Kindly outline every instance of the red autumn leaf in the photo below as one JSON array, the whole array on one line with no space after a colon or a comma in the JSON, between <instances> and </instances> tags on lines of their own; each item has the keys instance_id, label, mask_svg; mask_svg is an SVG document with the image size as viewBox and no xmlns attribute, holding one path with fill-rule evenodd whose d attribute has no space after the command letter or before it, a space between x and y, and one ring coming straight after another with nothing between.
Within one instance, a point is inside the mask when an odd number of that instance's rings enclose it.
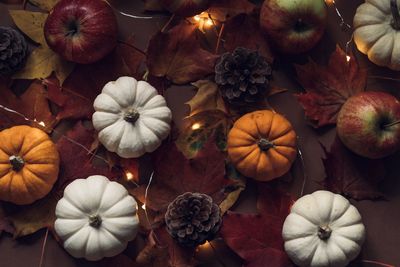
<instances>
[{"instance_id":1,"label":"red autumn leaf","mask_svg":"<svg viewBox=\"0 0 400 267\"><path fill-rule=\"evenodd\" d=\"M21 116L13 112L7 111L1 108L0 109L0 128L6 128L22 124L28 124L34 127L38 127L45 130L50 131L57 122L56 118L52 115L47 98L47 92L39 81L34 81L24 93L20 96L16 96L11 90L7 88L5 81L0 81L0 107L6 108L15 111L32 120L36 120L37 123L27 121ZM43 128L37 124L42 122L47 126Z\"/></svg>"},{"instance_id":2,"label":"red autumn leaf","mask_svg":"<svg viewBox=\"0 0 400 267\"><path fill-rule=\"evenodd\" d=\"M367 78L367 73L365 69L361 69L353 56L349 56L351 61L347 62L347 55L338 45L336 51L331 55L328 66L321 66L312 61L305 65L296 65L297 74L299 81L307 92L297 96L300 103L304 109L307 117L316 128L328 125L336 124L337 116L342 106L348 98L356 94L365 90Z\"/></svg>"},{"instance_id":3,"label":"red autumn leaf","mask_svg":"<svg viewBox=\"0 0 400 267\"><path fill-rule=\"evenodd\" d=\"M49 99L59 107L59 112L56 117L60 120L65 119L90 119L94 111L93 106L94 100L108 81L113 81L122 76L131 76L140 79L139 70L144 61L144 55L133 47L133 41L129 40L125 43L120 43L117 47L114 52L102 60L93 64L85 65L78 65L73 72L64 83L62 87L59 86L59 82L54 78L47 79L43 82L47 85Z\"/></svg>"},{"instance_id":4,"label":"red autumn leaf","mask_svg":"<svg viewBox=\"0 0 400 267\"><path fill-rule=\"evenodd\" d=\"M273 61L273 56L269 45L266 38L262 33L260 29L259 24L258 17L252 15L244 14L240 14L228 20L225 25L224 46L227 51L232 52L238 47L244 47L250 49L259 51L261 55L265 57L270 63Z\"/></svg>"},{"instance_id":5,"label":"red autumn leaf","mask_svg":"<svg viewBox=\"0 0 400 267\"><path fill-rule=\"evenodd\" d=\"M197 26L184 21L167 32L159 32L150 40L147 53L147 64L150 74L159 77L164 77L176 84L184 84L198 80L214 72L214 67L217 56L201 48L200 43L196 34L197 30Z\"/></svg>"},{"instance_id":6,"label":"red autumn leaf","mask_svg":"<svg viewBox=\"0 0 400 267\"><path fill-rule=\"evenodd\" d=\"M373 160L361 157L353 153L343 145L339 138L336 138L329 153L324 147L326 156L323 160L326 173L326 178L324 182L327 190L344 195L344 196L358 200L371 200L380 199L384 197L382 193L377 188L378 184L382 181L386 174L386 169L383 160Z\"/></svg>"},{"instance_id":7,"label":"red autumn leaf","mask_svg":"<svg viewBox=\"0 0 400 267\"><path fill-rule=\"evenodd\" d=\"M83 178L93 175L104 175L110 179L115 180L123 175L121 169L116 168L110 169L104 159L90 154L87 150L90 150L91 145L96 139L94 130L86 128L80 121L68 133L57 142L57 148L60 154L60 174L57 183L59 188L62 188L71 182L76 179Z\"/></svg>"},{"instance_id":8,"label":"red autumn leaf","mask_svg":"<svg viewBox=\"0 0 400 267\"><path fill-rule=\"evenodd\" d=\"M194 258L195 248L186 248L179 246L167 232L164 226L154 230L149 234L146 246L144 248L139 254L136 259L136 263L138 264L138 267L190 267L197 266Z\"/></svg>"},{"instance_id":9,"label":"red autumn leaf","mask_svg":"<svg viewBox=\"0 0 400 267\"><path fill-rule=\"evenodd\" d=\"M281 192L276 188L267 184L258 184L258 197L257 204L258 214L249 214L233 212L229 212L225 215L221 232L222 236L229 247L239 255L245 262L243 266L248 267L259 267L263 266L274 267L286 267L293 266L284 251L282 235L282 229L285 218L289 213L290 207L293 202L292 198L288 195Z\"/></svg>"},{"instance_id":10,"label":"red autumn leaf","mask_svg":"<svg viewBox=\"0 0 400 267\"><path fill-rule=\"evenodd\" d=\"M256 9L256 5L247 0L214 0L216 1L212 1L212 3L208 11L211 15L213 19L220 21L224 21L228 18L235 16L242 13L250 14L251 13Z\"/></svg>"},{"instance_id":11,"label":"red autumn leaf","mask_svg":"<svg viewBox=\"0 0 400 267\"><path fill-rule=\"evenodd\" d=\"M198 154L194 159L188 159L179 151L174 142L170 142L162 147L156 154L154 161L155 167L153 181L148 191L146 207L156 211L165 211L169 203L173 201L178 196L186 192L198 192L210 195L217 204L221 203L227 193L223 190L232 182L225 178L225 153L220 151L216 146L214 142L208 142ZM133 194L143 203L146 185L142 185L138 189L133 190Z\"/></svg>"}]
</instances>

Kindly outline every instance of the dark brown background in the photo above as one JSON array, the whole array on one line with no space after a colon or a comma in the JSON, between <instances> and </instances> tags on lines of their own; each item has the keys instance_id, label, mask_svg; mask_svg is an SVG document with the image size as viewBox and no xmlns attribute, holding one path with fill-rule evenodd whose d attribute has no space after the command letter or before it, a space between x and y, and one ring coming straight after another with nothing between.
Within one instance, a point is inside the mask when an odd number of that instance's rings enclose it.
<instances>
[{"instance_id":1,"label":"dark brown background","mask_svg":"<svg viewBox=\"0 0 400 267\"><path fill-rule=\"evenodd\" d=\"M389 201L378 202L364 201L353 203L359 208L367 228L367 239L361 256L363 260L379 261L400 267L400 233L399 229L400 213L400 185L396 168L399 157L395 157L387 160L391 162L390 174L382 187ZM319 188L318 182L325 178L321 157L324 155L319 142L329 146L333 140L335 135L334 129L330 128L317 131L308 126L305 120L303 111L293 96L293 92L298 92L302 89L296 81L292 67L286 62L281 62L273 77L279 86L291 89L286 93L274 96L270 101L273 107L291 120L299 136L300 147L303 152L307 177L305 189L305 193L312 192ZM40 253L45 231L43 230L33 235L17 241L7 234L3 234L0 239L0 267L30 267L39 265ZM164 25L168 17L164 16L147 20L132 19L119 15L120 29L121 36L135 35L138 47L145 49L151 36ZM351 33L342 31L339 25L339 20L331 6L329 12L330 17L327 32L321 44L310 54L317 62L325 62L337 43L344 47L345 42L350 38ZM45 254L44 267L71 267L96 266L96 264L74 259L67 254L53 238L49 236ZM188 107L183 104L195 94L194 88L188 87L173 87L168 90L166 94L169 105L172 108L175 122L180 125L182 117L188 113ZM213 242L217 250L216 254L208 250L199 255L200 260L204 261L203 266L223 266L216 258L223 262L225 266L232 267L241 266L241 260L224 246L222 242L217 240ZM237 204L235 210L247 212L254 212L255 188L251 182ZM143 3L139 0L114 0L114 4L118 9L131 14L139 15L143 14ZM357 6L364 1L358 0L336 0L337 4L347 22L351 24ZM396 73L383 68L379 68L368 62L365 56L356 53L357 59L363 67L368 68L369 74L390 77L399 77ZM385 89L397 94L398 85L394 82L389 83L374 79L368 79L368 89ZM302 171L298 161L293 169L294 183L293 192L296 196L300 195L303 178ZM7 7L0 4L0 25L11 25L11 21L7 11ZM301 63L305 59L295 59ZM18 5L10 8L20 8ZM365 263L363 266L372 266Z\"/></svg>"}]
</instances>

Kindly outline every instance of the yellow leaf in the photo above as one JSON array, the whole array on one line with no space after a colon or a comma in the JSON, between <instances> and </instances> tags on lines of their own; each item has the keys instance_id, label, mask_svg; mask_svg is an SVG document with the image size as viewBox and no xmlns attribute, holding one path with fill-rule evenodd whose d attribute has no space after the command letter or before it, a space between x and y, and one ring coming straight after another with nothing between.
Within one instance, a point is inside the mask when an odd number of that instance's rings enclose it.
<instances>
[{"instance_id":1,"label":"yellow leaf","mask_svg":"<svg viewBox=\"0 0 400 267\"><path fill-rule=\"evenodd\" d=\"M29 0L30 3L38 7L43 10L50 11L56 5L59 0Z\"/></svg>"},{"instance_id":2,"label":"yellow leaf","mask_svg":"<svg viewBox=\"0 0 400 267\"><path fill-rule=\"evenodd\" d=\"M207 80L200 80L191 84L198 87L198 91L196 95L192 99L185 104L189 105L191 110L190 113L191 116L200 112L208 110L219 110L225 113L227 113L224 102L216 84L211 81Z\"/></svg>"},{"instance_id":3,"label":"yellow leaf","mask_svg":"<svg viewBox=\"0 0 400 267\"><path fill-rule=\"evenodd\" d=\"M48 14L44 13L27 11L23 10L9 10L10 14L14 22L21 31L22 31L34 41L40 44L46 44L43 27L47 18Z\"/></svg>"},{"instance_id":4,"label":"yellow leaf","mask_svg":"<svg viewBox=\"0 0 400 267\"><path fill-rule=\"evenodd\" d=\"M12 78L19 79L44 79L50 76L52 73L54 71L61 84L62 84L72 71L74 67L74 63L63 60L62 58L50 49L46 44L35 49L29 57L25 66L22 70L16 73Z\"/></svg>"}]
</instances>

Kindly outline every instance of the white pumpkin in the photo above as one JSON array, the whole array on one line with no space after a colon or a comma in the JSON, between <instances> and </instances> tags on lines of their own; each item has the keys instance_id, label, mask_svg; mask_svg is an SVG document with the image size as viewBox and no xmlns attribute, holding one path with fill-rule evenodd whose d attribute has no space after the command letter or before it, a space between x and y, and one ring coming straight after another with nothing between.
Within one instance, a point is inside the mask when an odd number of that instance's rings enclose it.
<instances>
[{"instance_id":1,"label":"white pumpkin","mask_svg":"<svg viewBox=\"0 0 400 267\"><path fill-rule=\"evenodd\" d=\"M165 99L157 93L156 89L148 83L144 81L139 81L130 77L121 77L116 81L110 82L105 85L100 95L95 99L94 106L95 112L93 116L93 125L98 132L99 140L109 151L117 153L120 157L127 158L132 158L139 157L148 152L152 152L158 148L161 144L162 140L168 136L170 131L170 124L172 115L170 110L167 106Z\"/></svg>"},{"instance_id":2,"label":"white pumpkin","mask_svg":"<svg viewBox=\"0 0 400 267\"><path fill-rule=\"evenodd\" d=\"M358 7L354 19L354 40L359 50L363 53L367 55L372 62L380 66L385 66L395 70L400 70L400 18L398 8L398 4L400 0L367 0Z\"/></svg>"},{"instance_id":3,"label":"white pumpkin","mask_svg":"<svg viewBox=\"0 0 400 267\"><path fill-rule=\"evenodd\" d=\"M86 179L78 179L74 181L66 187L63 198L59 201L56 207L56 212L55 231L63 241L64 248L73 256L77 258L85 258L93 261L102 259L104 257L112 257L122 252L126 247L128 242L132 240L136 237L139 226L139 222L137 214L137 204L135 200L122 185L116 182L112 182L103 176L95 175L97 176L91 176Z\"/></svg>"},{"instance_id":4,"label":"white pumpkin","mask_svg":"<svg viewBox=\"0 0 400 267\"><path fill-rule=\"evenodd\" d=\"M283 235L285 250L292 261L299 266L304 267L342 267L347 266L349 262L356 258L360 252L365 236L365 229L359 212L348 200L340 195L332 193L328 191L318 191L308 195L304 196L297 201L291 208L291 212L285 220L283 228Z\"/></svg>"}]
</instances>

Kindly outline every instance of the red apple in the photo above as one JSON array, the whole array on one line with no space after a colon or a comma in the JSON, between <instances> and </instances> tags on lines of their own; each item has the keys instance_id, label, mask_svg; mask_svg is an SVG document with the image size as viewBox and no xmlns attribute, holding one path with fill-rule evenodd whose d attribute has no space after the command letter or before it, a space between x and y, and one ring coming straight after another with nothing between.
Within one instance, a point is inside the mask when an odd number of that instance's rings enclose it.
<instances>
[{"instance_id":1,"label":"red apple","mask_svg":"<svg viewBox=\"0 0 400 267\"><path fill-rule=\"evenodd\" d=\"M211 0L161 0L161 2L164 7L165 8L172 13L183 17L187 17L196 15L207 9L209 5L210 1Z\"/></svg>"},{"instance_id":2,"label":"red apple","mask_svg":"<svg viewBox=\"0 0 400 267\"><path fill-rule=\"evenodd\" d=\"M355 153L361 156L373 159L383 158L390 155L399 150L400 146L400 102L393 96L387 93L381 92L362 92L348 99L342 107L339 113L337 123L337 129L338 135L344 144Z\"/></svg>"},{"instance_id":3,"label":"red apple","mask_svg":"<svg viewBox=\"0 0 400 267\"><path fill-rule=\"evenodd\" d=\"M44 26L44 30L46 41L50 48L67 60L78 63L85 64L96 62L111 52L115 47L117 43L117 21L112 9L104 0L60 0L50 13Z\"/></svg>"},{"instance_id":4,"label":"red apple","mask_svg":"<svg viewBox=\"0 0 400 267\"><path fill-rule=\"evenodd\" d=\"M284 53L291 54L298 54L306 52L312 49L320 40L324 33L327 21L327 9L324 0L266 0L262 6L260 17L260 25L263 30L275 44L277 49Z\"/></svg>"}]
</instances>

